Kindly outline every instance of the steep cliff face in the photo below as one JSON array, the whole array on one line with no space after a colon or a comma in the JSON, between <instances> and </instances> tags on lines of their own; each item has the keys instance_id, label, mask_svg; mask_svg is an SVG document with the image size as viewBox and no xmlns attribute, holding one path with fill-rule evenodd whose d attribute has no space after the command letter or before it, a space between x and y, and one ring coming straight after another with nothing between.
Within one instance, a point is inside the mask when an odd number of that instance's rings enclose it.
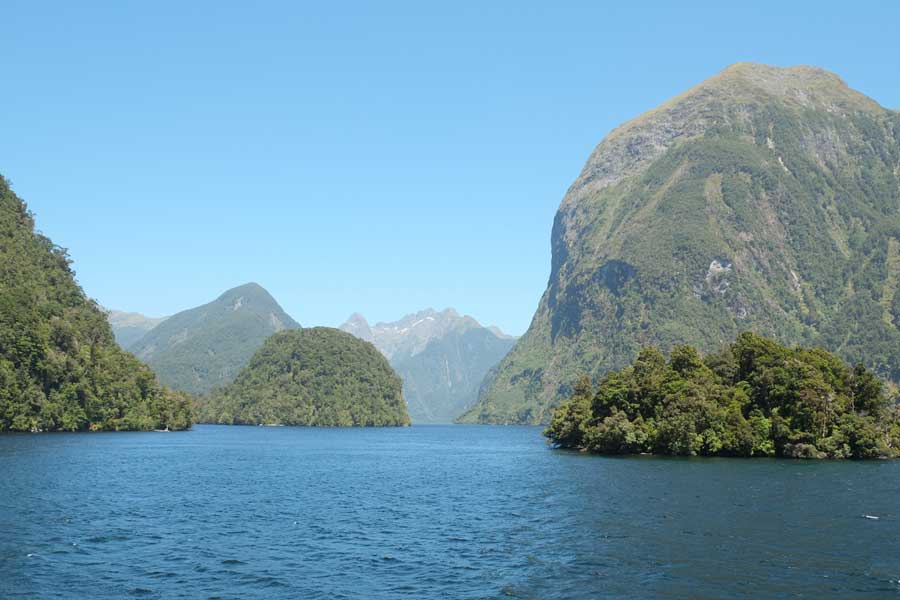
<instances>
[{"instance_id":1,"label":"steep cliff face","mask_svg":"<svg viewBox=\"0 0 900 600\"><path fill-rule=\"evenodd\" d=\"M900 381L900 193L900 113L886 109L849 87L836 75L814 67L781 68L740 63L648 113L616 129L597 147L563 201L553 223L551 276L529 330L499 366L496 376L463 420L489 422L541 422L581 372L595 376L625 366L645 344L667 347L686 342L707 351L732 340L741 330L753 330L786 343L821 344L848 360L863 362L887 378Z\"/></svg>"}]
</instances>

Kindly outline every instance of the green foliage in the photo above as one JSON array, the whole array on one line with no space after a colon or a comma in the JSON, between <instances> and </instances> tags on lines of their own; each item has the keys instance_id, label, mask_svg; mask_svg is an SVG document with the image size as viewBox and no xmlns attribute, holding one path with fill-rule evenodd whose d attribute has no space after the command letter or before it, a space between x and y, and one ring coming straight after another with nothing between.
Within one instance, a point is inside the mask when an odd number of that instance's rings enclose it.
<instances>
[{"instance_id":1,"label":"green foliage","mask_svg":"<svg viewBox=\"0 0 900 600\"><path fill-rule=\"evenodd\" d=\"M33 219L23 202L13 193L5 179L0 176L0 430L41 431L186 429L193 419L187 396L160 387L153 372L131 355L121 350L114 340L105 315L94 302L88 299L75 280L66 251L35 231Z\"/></svg>"},{"instance_id":2,"label":"green foliage","mask_svg":"<svg viewBox=\"0 0 900 600\"><path fill-rule=\"evenodd\" d=\"M201 400L199 410L201 422L236 424L331 426L402 426L410 423L401 391L401 382L384 357L369 343L337 329L318 327L286 331L270 336L232 383L223 388L214 390L208 398Z\"/></svg>"},{"instance_id":3,"label":"green foliage","mask_svg":"<svg viewBox=\"0 0 900 600\"><path fill-rule=\"evenodd\" d=\"M625 369L607 374L592 392L590 379L583 376L571 397L556 408L545 434L556 446L606 454L651 453L671 455L744 456L778 456L800 458L872 458L900 456L900 412L895 401L890 400L879 379L862 366L851 367L832 354L818 348L789 348L754 333L742 333L728 348L703 359L694 348L682 345L672 350L668 361L654 348L643 349L635 362Z\"/></svg>"}]
</instances>

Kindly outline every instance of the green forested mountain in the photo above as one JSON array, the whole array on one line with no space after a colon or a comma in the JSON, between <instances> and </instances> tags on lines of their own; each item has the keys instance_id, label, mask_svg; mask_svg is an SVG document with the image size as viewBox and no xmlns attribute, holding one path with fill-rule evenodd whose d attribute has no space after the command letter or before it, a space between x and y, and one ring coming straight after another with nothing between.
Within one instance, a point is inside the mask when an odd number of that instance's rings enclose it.
<instances>
[{"instance_id":1,"label":"green forested mountain","mask_svg":"<svg viewBox=\"0 0 900 600\"><path fill-rule=\"evenodd\" d=\"M557 446L610 454L647 453L682 455L777 456L797 458L872 458L900 456L900 406L887 397L881 379L860 365L854 369L829 352L815 348L789 348L755 334L742 333L732 345L703 359L692 346L675 346L668 361L655 347L642 349L634 363L622 371L609 373L601 379L595 392L587 376L576 385L572 397L556 408L546 434Z\"/></svg>"},{"instance_id":2,"label":"green forested mountain","mask_svg":"<svg viewBox=\"0 0 900 600\"><path fill-rule=\"evenodd\" d=\"M734 339L739 331L752 330L791 344L822 345L852 363L862 362L884 378L900 381L900 117L850 88L834 74L812 67L781 68L739 63L673 100L611 132L596 149L563 200L553 224L551 275L529 330L500 365L496 377L466 419L484 422L547 422L551 406L569 394L580 372L596 377L629 364L644 345L656 345L665 350L685 342L707 352Z\"/></svg>"},{"instance_id":3,"label":"green forested mountain","mask_svg":"<svg viewBox=\"0 0 900 600\"><path fill-rule=\"evenodd\" d=\"M489 370L501 360L515 343L515 338L503 334L499 329L484 327L471 317L462 315L449 308L439 312L431 308L408 315L398 321L370 326L360 314L354 314L340 328L370 342L384 354L403 381L403 391L413 423L451 423L476 402L481 384Z\"/></svg>"},{"instance_id":4,"label":"green forested mountain","mask_svg":"<svg viewBox=\"0 0 900 600\"><path fill-rule=\"evenodd\" d=\"M134 345L151 330L166 319L166 317L155 318L145 316L139 313L110 310L106 314L117 342L124 348L128 348Z\"/></svg>"},{"instance_id":5,"label":"green forested mountain","mask_svg":"<svg viewBox=\"0 0 900 600\"><path fill-rule=\"evenodd\" d=\"M338 329L317 327L282 332L269 337L232 384L216 390L204 400L200 410L200 421L213 423L324 426L400 426L409 424L409 418L401 391L401 382L386 360L372 345Z\"/></svg>"},{"instance_id":6,"label":"green forested mountain","mask_svg":"<svg viewBox=\"0 0 900 600\"><path fill-rule=\"evenodd\" d=\"M185 396L162 388L151 370L117 346L103 311L86 296L75 280L66 252L35 231L33 218L22 201L13 193L6 180L0 177L0 430L81 430L186 428L191 426L190 404Z\"/></svg>"},{"instance_id":7,"label":"green forested mountain","mask_svg":"<svg viewBox=\"0 0 900 600\"><path fill-rule=\"evenodd\" d=\"M287 315L267 291L257 284L249 283L227 291L210 303L175 314L156 326L127 349L149 365L166 385L194 394L208 393L213 387L230 383L267 337L276 332L300 327L293 319Z\"/></svg>"}]
</instances>

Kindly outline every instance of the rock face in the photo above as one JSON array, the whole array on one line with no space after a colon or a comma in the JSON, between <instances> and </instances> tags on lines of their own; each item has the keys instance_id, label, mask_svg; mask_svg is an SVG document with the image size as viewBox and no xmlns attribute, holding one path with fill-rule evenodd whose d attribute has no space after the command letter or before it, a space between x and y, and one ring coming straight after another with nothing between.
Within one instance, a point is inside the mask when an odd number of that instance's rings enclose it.
<instances>
[{"instance_id":1,"label":"rock face","mask_svg":"<svg viewBox=\"0 0 900 600\"><path fill-rule=\"evenodd\" d=\"M124 348L128 348L136 343L151 330L166 319L167 317L154 318L145 316L139 313L107 310L107 319L111 326L117 342Z\"/></svg>"},{"instance_id":2,"label":"rock face","mask_svg":"<svg viewBox=\"0 0 900 600\"><path fill-rule=\"evenodd\" d=\"M228 384L247 363L253 354L271 334L288 329L298 328L299 324L286 314L271 295L257 283L249 283L227 291L214 301L199 307L180 312L166 319L127 349L149 365L164 383L176 389L195 394L208 393L213 387Z\"/></svg>"},{"instance_id":3,"label":"rock face","mask_svg":"<svg viewBox=\"0 0 900 600\"><path fill-rule=\"evenodd\" d=\"M629 363L643 345L693 344L706 352L733 340L738 332L749 329L790 344L823 345L851 362L862 362L884 377L900 381L900 181L900 115L851 89L835 74L813 67L782 68L740 63L610 133L595 150L563 200L553 223L551 275L529 330L500 365L496 376L464 420L483 422L545 423L552 405L569 392L579 373L596 376Z\"/></svg>"},{"instance_id":4,"label":"rock face","mask_svg":"<svg viewBox=\"0 0 900 600\"><path fill-rule=\"evenodd\" d=\"M372 342L389 361L402 380L411 419L415 423L451 423L476 401L481 384L487 374L506 354L515 342L515 338L503 334L499 329L482 327L473 317L459 315L453 308L438 312L431 308L406 316L398 321L370 326L362 315L355 313L340 328L361 339Z\"/></svg>"},{"instance_id":5,"label":"rock face","mask_svg":"<svg viewBox=\"0 0 900 600\"><path fill-rule=\"evenodd\" d=\"M410 424L401 389L401 382L386 360L371 344L337 329L317 327L282 332L269 337L232 384L215 391L200 407L200 419L205 422L236 424L325 426L402 426Z\"/></svg>"}]
</instances>

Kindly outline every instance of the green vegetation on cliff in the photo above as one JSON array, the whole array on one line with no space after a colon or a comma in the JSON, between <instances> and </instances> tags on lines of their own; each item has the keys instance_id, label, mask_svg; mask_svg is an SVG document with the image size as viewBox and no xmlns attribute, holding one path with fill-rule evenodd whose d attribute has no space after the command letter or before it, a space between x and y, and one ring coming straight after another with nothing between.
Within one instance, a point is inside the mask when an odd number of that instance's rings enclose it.
<instances>
[{"instance_id":1,"label":"green vegetation on cliff","mask_svg":"<svg viewBox=\"0 0 900 600\"><path fill-rule=\"evenodd\" d=\"M163 388L151 370L117 345L103 311L87 297L75 280L66 251L35 231L33 218L22 201L11 190L6 180L0 177L0 430L39 431L183 429L191 426L190 404L186 396Z\"/></svg>"},{"instance_id":2,"label":"green vegetation on cliff","mask_svg":"<svg viewBox=\"0 0 900 600\"><path fill-rule=\"evenodd\" d=\"M570 393L581 372L596 381L606 372L627 366L644 346L653 345L665 350L687 343L707 352L732 341L740 331L753 330L785 343L823 346L853 364L860 362L887 380L900 381L900 172L900 115L853 91L833 73L810 67L782 68L741 63L610 133L594 152L558 209L552 232L552 262L549 283L528 331L497 368L496 375L464 421L546 423L553 405Z\"/></svg>"},{"instance_id":3,"label":"green vegetation on cliff","mask_svg":"<svg viewBox=\"0 0 900 600\"><path fill-rule=\"evenodd\" d=\"M401 391L401 382L386 360L373 345L337 329L317 327L281 332L269 337L233 382L224 388L218 389L201 402L199 421L212 423L323 426L402 426L410 423Z\"/></svg>"},{"instance_id":4,"label":"green vegetation on cliff","mask_svg":"<svg viewBox=\"0 0 900 600\"><path fill-rule=\"evenodd\" d=\"M878 376L860 365L854 368L823 349L797 347L792 349L752 333L742 333L733 344L704 358L691 346L674 346L668 360L654 347L643 348L634 363L623 370L605 375L595 391L588 376L581 379L570 398L555 409L545 435L558 446L608 454L651 453L674 455L776 456L799 458L872 458L900 456L900 407L888 397Z\"/></svg>"}]
</instances>

